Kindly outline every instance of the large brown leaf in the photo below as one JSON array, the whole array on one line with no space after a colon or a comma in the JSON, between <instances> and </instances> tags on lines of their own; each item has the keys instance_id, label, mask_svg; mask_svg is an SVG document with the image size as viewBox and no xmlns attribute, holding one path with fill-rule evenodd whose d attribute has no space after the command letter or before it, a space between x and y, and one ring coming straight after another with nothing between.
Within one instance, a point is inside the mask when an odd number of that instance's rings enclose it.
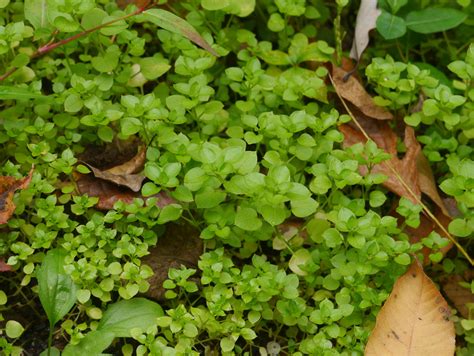
<instances>
[{"instance_id":1,"label":"large brown leaf","mask_svg":"<svg viewBox=\"0 0 474 356\"><path fill-rule=\"evenodd\" d=\"M378 314L375 327L370 336L365 351L365 356L372 356L390 355L399 356L424 356L428 355L445 356L453 356L455 348L455 336L454 325L450 318L450 308L434 284L424 272L419 262L415 261L406 273L397 280L389 297Z\"/></svg>"},{"instance_id":2,"label":"large brown leaf","mask_svg":"<svg viewBox=\"0 0 474 356\"><path fill-rule=\"evenodd\" d=\"M32 168L27 176L23 178L19 179L9 176L0 176L0 224L6 224L9 219L13 214L16 207L13 201L14 191L27 188L32 178L33 168Z\"/></svg>"},{"instance_id":3,"label":"large brown leaf","mask_svg":"<svg viewBox=\"0 0 474 356\"><path fill-rule=\"evenodd\" d=\"M345 78L346 74L345 70L333 65L332 68L332 75L335 85L337 86L338 92L341 96L352 104L359 110L368 117L380 120L388 120L393 119L393 115L388 111L385 108L375 105L373 99L367 92L357 78L350 76Z\"/></svg>"}]
</instances>

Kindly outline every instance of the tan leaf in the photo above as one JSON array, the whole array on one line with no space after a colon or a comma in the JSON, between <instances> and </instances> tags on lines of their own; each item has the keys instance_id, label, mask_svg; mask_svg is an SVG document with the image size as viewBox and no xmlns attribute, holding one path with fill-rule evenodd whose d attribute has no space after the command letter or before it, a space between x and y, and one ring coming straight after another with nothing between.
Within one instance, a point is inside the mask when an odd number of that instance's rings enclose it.
<instances>
[{"instance_id":1,"label":"tan leaf","mask_svg":"<svg viewBox=\"0 0 474 356\"><path fill-rule=\"evenodd\" d=\"M13 201L14 191L27 188L32 179L33 167L27 176L23 178L19 179L9 176L0 176L0 224L6 224L9 219L13 214L16 207Z\"/></svg>"},{"instance_id":2,"label":"tan leaf","mask_svg":"<svg viewBox=\"0 0 474 356\"><path fill-rule=\"evenodd\" d=\"M442 288L445 294L454 305L455 307L463 317L467 319L470 317L468 308L467 304L474 304L474 295L469 288L464 287L459 284L462 282L467 282L460 276L456 275L452 275L442 282Z\"/></svg>"},{"instance_id":3,"label":"tan leaf","mask_svg":"<svg viewBox=\"0 0 474 356\"><path fill-rule=\"evenodd\" d=\"M392 156L388 162L395 170L418 199L421 197L421 192L419 187L418 172L416 168L416 159L421 149L419 144L415 137L413 128L407 126L405 129L405 137L404 142L407 148L405 155L402 159L398 159L396 145L397 137L386 122L358 119L368 134L377 145ZM417 204L417 200L393 173L386 161L381 163L374 165L371 171L373 173L380 173L385 175L389 178L382 184L393 192L412 201L413 203ZM358 130L349 125L342 125L338 128L344 135L344 145L349 146L360 142L364 143L367 141L364 135ZM361 174L368 174L368 169L364 166L360 166Z\"/></svg>"},{"instance_id":4,"label":"tan leaf","mask_svg":"<svg viewBox=\"0 0 474 356\"><path fill-rule=\"evenodd\" d=\"M382 120L388 120L393 119L393 115L388 111L385 108L375 105L373 99L367 92L359 81L354 76L350 76L345 80L346 71L334 65L332 67L332 74L335 85L340 95L359 109L362 113L371 118Z\"/></svg>"},{"instance_id":5,"label":"tan leaf","mask_svg":"<svg viewBox=\"0 0 474 356\"><path fill-rule=\"evenodd\" d=\"M455 348L455 336L454 325L450 318L450 308L432 281L425 274L419 262L415 261L404 275L398 278L389 297L378 314L375 327L370 336L365 351L365 356L405 356L424 356L428 355L445 356L453 356Z\"/></svg>"},{"instance_id":6,"label":"tan leaf","mask_svg":"<svg viewBox=\"0 0 474 356\"><path fill-rule=\"evenodd\" d=\"M369 42L369 32L376 27L376 22L378 17L381 13L381 10L377 9L377 0L362 0L359 8L356 20L355 33L351 51L350 53L350 57L359 60L363 52L366 48Z\"/></svg>"},{"instance_id":7,"label":"tan leaf","mask_svg":"<svg viewBox=\"0 0 474 356\"><path fill-rule=\"evenodd\" d=\"M137 172L142 170L145 160L145 152L146 150L143 146L134 157L128 161L120 165L104 170L99 169L91 165L86 163L87 165L92 171L95 177L120 185L125 186L136 192L140 191L145 176L142 174Z\"/></svg>"},{"instance_id":8,"label":"tan leaf","mask_svg":"<svg viewBox=\"0 0 474 356\"><path fill-rule=\"evenodd\" d=\"M10 272L12 271L12 267L6 263L4 259L2 258L0 258L0 272Z\"/></svg>"}]
</instances>

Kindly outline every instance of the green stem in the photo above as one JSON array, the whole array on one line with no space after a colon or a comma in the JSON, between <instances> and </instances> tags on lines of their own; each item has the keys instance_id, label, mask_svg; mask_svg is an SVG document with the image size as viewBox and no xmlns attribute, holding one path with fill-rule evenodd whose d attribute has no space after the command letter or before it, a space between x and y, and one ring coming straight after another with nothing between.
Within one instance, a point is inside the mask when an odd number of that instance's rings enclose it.
<instances>
[{"instance_id":1,"label":"green stem","mask_svg":"<svg viewBox=\"0 0 474 356\"><path fill-rule=\"evenodd\" d=\"M51 322L49 326L48 344L48 349L47 356L50 356L51 354L51 350L52 344L53 332L54 326Z\"/></svg>"}]
</instances>

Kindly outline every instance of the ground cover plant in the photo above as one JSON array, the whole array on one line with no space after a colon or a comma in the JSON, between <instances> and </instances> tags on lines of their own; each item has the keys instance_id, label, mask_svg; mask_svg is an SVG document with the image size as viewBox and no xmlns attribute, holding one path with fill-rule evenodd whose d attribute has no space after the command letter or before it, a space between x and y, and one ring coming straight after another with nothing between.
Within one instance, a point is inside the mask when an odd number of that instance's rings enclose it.
<instances>
[{"instance_id":1,"label":"ground cover plant","mask_svg":"<svg viewBox=\"0 0 474 356\"><path fill-rule=\"evenodd\" d=\"M469 0L382 0L378 1L320 0L135 0L0 0L0 347L2 355L363 355L382 355L394 350L400 355L472 355L474 351L474 285L472 271L474 216L474 42L474 7Z\"/></svg>"}]
</instances>

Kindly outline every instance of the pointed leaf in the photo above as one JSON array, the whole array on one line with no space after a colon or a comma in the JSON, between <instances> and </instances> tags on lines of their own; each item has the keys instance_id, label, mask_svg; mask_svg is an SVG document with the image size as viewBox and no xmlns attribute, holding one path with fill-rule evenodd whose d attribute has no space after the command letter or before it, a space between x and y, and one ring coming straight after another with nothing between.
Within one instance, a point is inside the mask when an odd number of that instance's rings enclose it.
<instances>
[{"instance_id":1,"label":"pointed leaf","mask_svg":"<svg viewBox=\"0 0 474 356\"><path fill-rule=\"evenodd\" d=\"M185 37L199 46L216 56L219 56L215 51L188 22L168 11L161 9L151 9L143 12L142 17L151 22L162 28L171 32L176 33Z\"/></svg>"},{"instance_id":2,"label":"pointed leaf","mask_svg":"<svg viewBox=\"0 0 474 356\"><path fill-rule=\"evenodd\" d=\"M450 308L432 281L425 274L419 262L415 260L406 273L397 280L389 297L378 314L375 327L370 336L365 351L365 356L393 355L402 356L424 356L428 355L445 356L453 356L455 348L455 338L454 325L450 318Z\"/></svg>"},{"instance_id":3,"label":"pointed leaf","mask_svg":"<svg viewBox=\"0 0 474 356\"><path fill-rule=\"evenodd\" d=\"M5 86L1 86L0 84L0 100L10 100L25 99L44 98L44 96L40 93L36 93L32 92L27 88L19 87Z\"/></svg>"},{"instance_id":4,"label":"pointed leaf","mask_svg":"<svg viewBox=\"0 0 474 356\"><path fill-rule=\"evenodd\" d=\"M440 32L454 28L461 24L468 17L467 13L451 8L442 8L428 7L420 11L414 11L409 13L406 18L406 25L411 30L419 33L426 34Z\"/></svg>"},{"instance_id":5,"label":"pointed leaf","mask_svg":"<svg viewBox=\"0 0 474 356\"><path fill-rule=\"evenodd\" d=\"M112 343L115 338L114 332L96 330L88 333L81 339L77 345L68 344L60 355L64 356L91 355L102 355L102 352L108 348Z\"/></svg>"},{"instance_id":6,"label":"pointed leaf","mask_svg":"<svg viewBox=\"0 0 474 356\"><path fill-rule=\"evenodd\" d=\"M54 325L66 315L74 305L76 301L76 286L70 276L66 274L63 267L65 258L67 254L66 250L58 249L53 249L47 253L37 274L39 290L39 298L51 324Z\"/></svg>"}]
</instances>

